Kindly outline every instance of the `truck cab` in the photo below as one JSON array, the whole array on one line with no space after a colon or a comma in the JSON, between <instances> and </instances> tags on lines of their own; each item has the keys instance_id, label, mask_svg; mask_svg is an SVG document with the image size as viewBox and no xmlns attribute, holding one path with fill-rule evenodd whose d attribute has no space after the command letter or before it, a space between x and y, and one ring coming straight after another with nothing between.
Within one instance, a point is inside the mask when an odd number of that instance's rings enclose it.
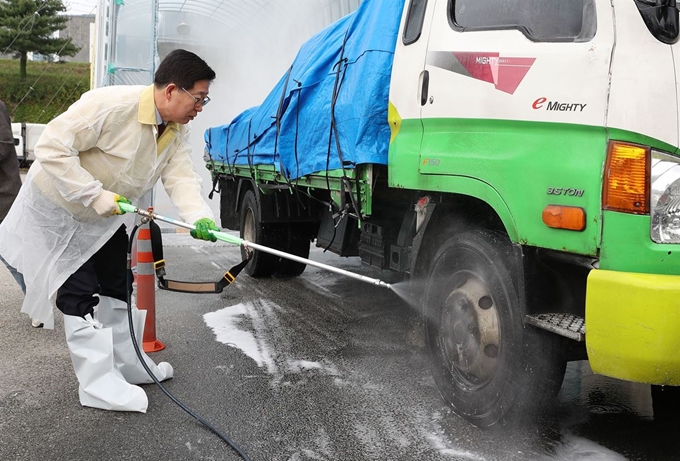
<instances>
[{"instance_id":1,"label":"truck cab","mask_svg":"<svg viewBox=\"0 0 680 461\"><path fill-rule=\"evenodd\" d=\"M501 355L532 355L515 347L517 342L534 343L537 353L518 366L536 370L546 378L543 383L525 382L539 396L562 380L563 361L587 357L594 372L617 378L660 385L680 386L680 257L678 253L679 191L677 58L678 12L674 3L627 0L530 1L416 0L407 2L396 47L390 92L390 124L393 130L388 166L388 187L421 191L429 206L421 240L436 242L413 252L412 273L429 281L425 291L429 344L436 378L444 396L460 414L482 426L495 421L494 410L503 407L500 377L510 378ZM512 308L522 319L522 332L512 337L520 322L504 311L511 298L519 302ZM534 329L549 331L570 340L565 343ZM473 262L460 263L464 256Z\"/></svg>"}]
</instances>

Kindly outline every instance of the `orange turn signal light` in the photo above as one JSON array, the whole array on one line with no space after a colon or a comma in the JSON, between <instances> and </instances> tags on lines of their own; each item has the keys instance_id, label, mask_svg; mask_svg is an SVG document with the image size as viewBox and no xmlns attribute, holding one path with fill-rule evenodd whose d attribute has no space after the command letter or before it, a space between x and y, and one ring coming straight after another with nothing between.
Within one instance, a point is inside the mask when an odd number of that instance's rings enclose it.
<instances>
[{"instance_id":1,"label":"orange turn signal light","mask_svg":"<svg viewBox=\"0 0 680 461\"><path fill-rule=\"evenodd\" d=\"M603 209L638 214L649 214L649 189L651 157L650 147L613 141L609 143L608 154L604 174Z\"/></svg>"},{"instance_id":2,"label":"orange turn signal light","mask_svg":"<svg viewBox=\"0 0 680 461\"><path fill-rule=\"evenodd\" d=\"M586 221L585 210L580 207L553 205L549 205L542 211L542 221L549 227L559 229L563 229L577 231L583 231L586 226Z\"/></svg>"}]
</instances>

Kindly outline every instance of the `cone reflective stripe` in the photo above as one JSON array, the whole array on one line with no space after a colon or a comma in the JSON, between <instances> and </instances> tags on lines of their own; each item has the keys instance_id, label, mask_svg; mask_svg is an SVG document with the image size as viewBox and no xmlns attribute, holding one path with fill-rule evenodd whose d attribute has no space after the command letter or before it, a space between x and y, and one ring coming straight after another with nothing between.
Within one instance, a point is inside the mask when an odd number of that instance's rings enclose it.
<instances>
[{"instance_id":1,"label":"cone reflective stripe","mask_svg":"<svg viewBox=\"0 0 680 461\"><path fill-rule=\"evenodd\" d=\"M164 344L156 338L155 293L155 279L154 260L152 251L151 234L149 223L145 223L139 227L137 235L137 273L136 277L137 283L137 307L147 311L142 343L144 352L152 352L159 351L165 348Z\"/></svg>"}]
</instances>

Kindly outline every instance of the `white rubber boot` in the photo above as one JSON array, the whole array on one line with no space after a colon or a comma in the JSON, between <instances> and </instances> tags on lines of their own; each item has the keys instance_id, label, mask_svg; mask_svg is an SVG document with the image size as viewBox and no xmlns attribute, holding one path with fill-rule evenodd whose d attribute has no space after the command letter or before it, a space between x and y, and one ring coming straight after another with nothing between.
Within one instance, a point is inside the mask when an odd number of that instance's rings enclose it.
<instances>
[{"instance_id":1,"label":"white rubber boot","mask_svg":"<svg viewBox=\"0 0 680 461\"><path fill-rule=\"evenodd\" d=\"M132 384L141 384L152 383L153 381L144 368L135 351L130 335L126 303L118 299L101 296L97 309L97 320L106 327L110 327L113 332L113 346L116 366L127 381ZM157 365L144 352L142 348L143 333L146 316L146 311L132 307L132 313L136 340L147 365L160 382L173 377L173 368L168 362L162 362Z\"/></svg>"},{"instance_id":2,"label":"white rubber boot","mask_svg":"<svg viewBox=\"0 0 680 461\"><path fill-rule=\"evenodd\" d=\"M64 320L66 339L75 372L79 382L79 392L80 402L84 406L117 411L135 411L145 413L148 406L148 400L146 394L140 387L129 384L116 368L114 361L112 330L94 321L89 314L84 318L76 316L64 315Z\"/></svg>"}]
</instances>

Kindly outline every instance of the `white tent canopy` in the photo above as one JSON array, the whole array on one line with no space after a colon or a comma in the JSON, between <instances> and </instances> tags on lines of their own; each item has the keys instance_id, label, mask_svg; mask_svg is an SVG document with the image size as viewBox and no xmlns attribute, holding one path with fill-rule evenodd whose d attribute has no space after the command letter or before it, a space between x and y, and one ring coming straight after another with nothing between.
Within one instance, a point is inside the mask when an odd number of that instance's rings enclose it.
<instances>
[{"instance_id":1,"label":"white tent canopy","mask_svg":"<svg viewBox=\"0 0 680 461\"><path fill-rule=\"evenodd\" d=\"M247 47L248 43L261 43L271 47L293 45L296 49L302 41L324 26L356 9L361 0L131 0L100 0L97 18L97 37L93 86L149 83L159 59L173 49L184 48L200 52L208 58L219 49L225 50L235 47ZM287 32L289 37L280 37Z\"/></svg>"},{"instance_id":2,"label":"white tent canopy","mask_svg":"<svg viewBox=\"0 0 680 461\"><path fill-rule=\"evenodd\" d=\"M191 142L196 169L203 179L204 197L210 192L211 180L208 170L202 167L204 145L203 134L208 127L225 124L245 109L259 104L291 64L301 44L319 30L356 9L361 0L99 0L96 27L97 31L93 63L94 71L92 82L94 87L114 85L151 84L157 64L173 49L184 48L199 54L215 71L217 76L210 89L211 104L191 123ZM153 200L156 211L160 214L173 217L178 215L161 186ZM210 203L215 214L219 217L219 202L215 199Z\"/></svg>"}]
</instances>

